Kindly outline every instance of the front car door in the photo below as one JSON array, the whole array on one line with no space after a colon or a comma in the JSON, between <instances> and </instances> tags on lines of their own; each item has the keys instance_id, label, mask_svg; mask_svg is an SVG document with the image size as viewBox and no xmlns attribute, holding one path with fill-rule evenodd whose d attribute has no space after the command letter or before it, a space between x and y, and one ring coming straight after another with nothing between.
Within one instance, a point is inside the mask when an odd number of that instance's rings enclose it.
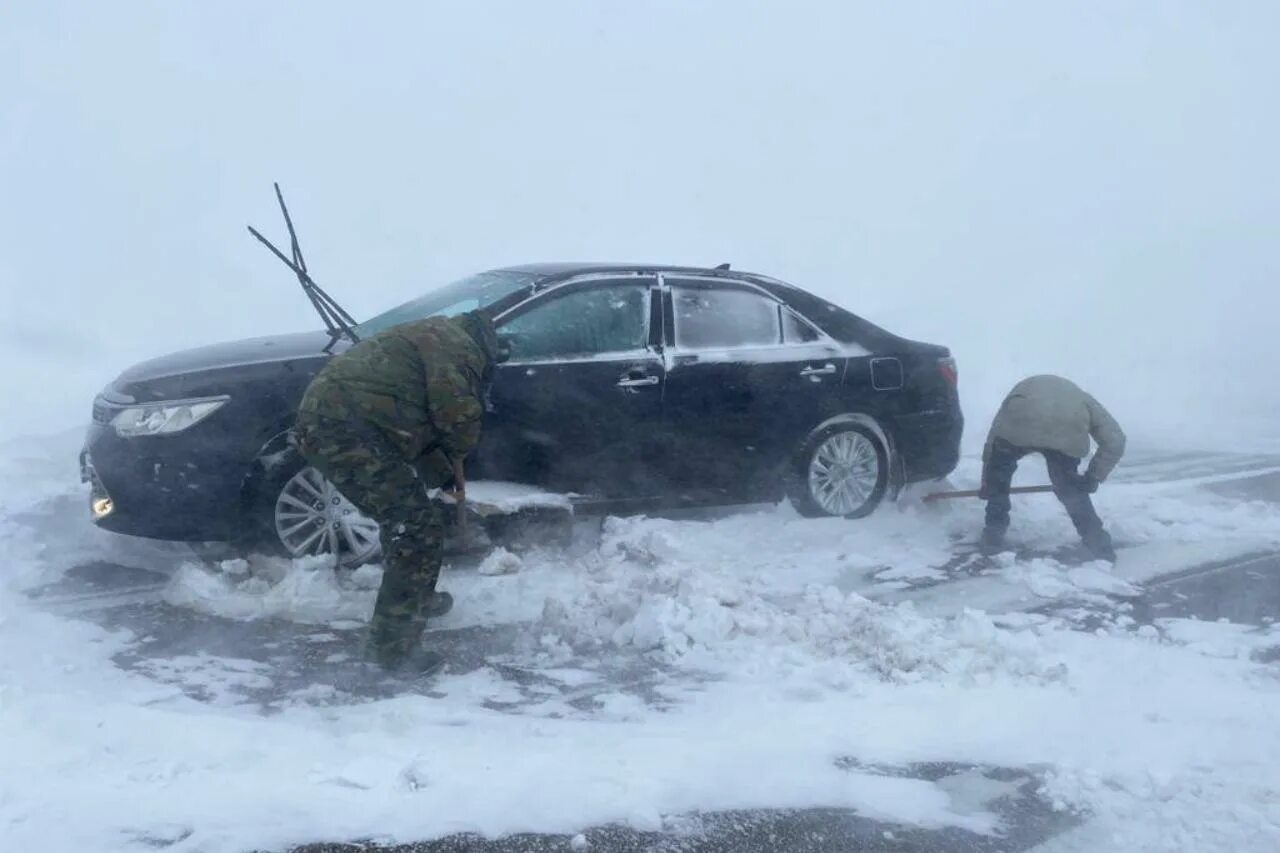
<instances>
[{"instance_id":1,"label":"front car door","mask_svg":"<svg viewBox=\"0 0 1280 853\"><path fill-rule=\"evenodd\" d=\"M730 502L776 498L782 493L784 465L811 429L839 408L839 390L846 362L842 347L767 292L745 281L668 276L664 280L668 367L664 406L664 432L675 451L672 472L680 493L693 502Z\"/></svg>"},{"instance_id":2,"label":"front car door","mask_svg":"<svg viewBox=\"0 0 1280 853\"><path fill-rule=\"evenodd\" d=\"M611 275L584 278L557 286L509 310L497 319L498 335L511 347L510 359L496 368L489 401L490 407L479 456L486 476L529 483L596 497L648 497L659 489L645 471L645 451L660 418L665 370L660 354L661 333L650 320L658 281L651 275Z\"/></svg>"}]
</instances>

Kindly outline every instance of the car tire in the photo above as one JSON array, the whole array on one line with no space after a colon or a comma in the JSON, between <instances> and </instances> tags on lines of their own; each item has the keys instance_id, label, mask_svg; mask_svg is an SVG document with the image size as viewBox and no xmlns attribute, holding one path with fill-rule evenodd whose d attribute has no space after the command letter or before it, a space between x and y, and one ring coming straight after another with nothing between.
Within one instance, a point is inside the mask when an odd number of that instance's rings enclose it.
<instances>
[{"instance_id":1,"label":"car tire","mask_svg":"<svg viewBox=\"0 0 1280 853\"><path fill-rule=\"evenodd\" d=\"M833 517L860 518L870 515L884 499L890 484L890 468L888 454L882 442L870 428L857 423L844 422L828 425L810 435L794 457L788 483L788 497L797 511L805 517Z\"/></svg>"},{"instance_id":2,"label":"car tire","mask_svg":"<svg viewBox=\"0 0 1280 853\"><path fill-rule=\"evenodd\" d=\"M365 516L315 469L308 465L296 450L290 448L271 457L258 460L244 499L244 534L239 542L241 550L292 558L332 556L335 537L338 544L338 566L353 568L378 559L380 555L376 522Z\"/></svg>"}]
</instances>

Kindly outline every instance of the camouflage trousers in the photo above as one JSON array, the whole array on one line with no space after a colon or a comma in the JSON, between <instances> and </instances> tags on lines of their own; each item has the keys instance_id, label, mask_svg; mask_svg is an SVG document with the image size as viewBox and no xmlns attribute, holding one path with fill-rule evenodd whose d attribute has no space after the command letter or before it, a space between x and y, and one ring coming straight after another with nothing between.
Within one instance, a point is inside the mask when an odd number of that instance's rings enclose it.
<instances>
[{"instance_id":1,"label":"camouflage trousers","mask_svg":"<svg viewBox=\"0 0 1280 853\"><path fill-rule=\"evenodd\" d=\"M295 428L296 443L304 458L338 488L358 509L379 523L384 572L369 628L370 653L383 666L395 666L416 648L425 627L428 605L433 597L442 565L445 524L442 506L428 497L428 486L416 468L378 426L357 419L337 419L301 412Z\"/></svg>"}]
</instances>

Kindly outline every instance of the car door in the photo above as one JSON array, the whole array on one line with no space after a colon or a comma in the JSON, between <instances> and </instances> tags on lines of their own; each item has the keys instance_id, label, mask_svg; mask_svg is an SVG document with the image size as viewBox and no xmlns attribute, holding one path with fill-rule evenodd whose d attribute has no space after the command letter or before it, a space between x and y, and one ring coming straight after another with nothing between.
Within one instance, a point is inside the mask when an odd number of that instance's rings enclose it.
<instances>
[{"instance_id":1,"label":"car door","mask_svg":"<svg viewBox=\"0 0 1280 853\"><path fill-rule=\"evenodd\" d=\"M510 359L497 367L489 398L490 409L482 451L487 475L600 497L647 497L657 490L644 465L647 448L660 416L665 372L659 351L660 335L651 320L656 277L635 275L588 278L561 285L515 308L498 319L498 334L511 349Z\"/></svg>"},{"instance_id":2,"label":"car door","mask_svg":"<svg viewBox=\"0 0 1280 853\"><path fill-rule=\"evenodd\" d=\"M667 276L664 280L668 367L664 400L664 433L675 452L672 473L683 493L696 500L729 501L768 498L780 492L782 466L803 439L836 405L845 362L840 346L771 295L747 282Z\"/></svg>"}]
</instances>

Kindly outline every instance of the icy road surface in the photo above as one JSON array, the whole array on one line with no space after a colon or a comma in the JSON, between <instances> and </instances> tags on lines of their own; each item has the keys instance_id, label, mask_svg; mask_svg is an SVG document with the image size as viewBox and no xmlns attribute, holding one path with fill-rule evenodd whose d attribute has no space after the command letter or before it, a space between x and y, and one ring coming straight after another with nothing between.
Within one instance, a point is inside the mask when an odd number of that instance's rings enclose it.
<instances>
[{"instance_id":1,"label":"icy road surface","mask_svg":"<svg viewBox=\"0 0 1280 853\"><path fill-rule=\"evenodd\" d=\"M1020 499L1011 536L1023 552L985 565L959 552L981 525L976 501L941 512L890 507L864 522L800 519L787 506L754 508L712 521L637 518L582 522L572 548L505 555L447 569L442 583L458 600L430 637L451 659L447 672L417 689L370 672L355 657L379 576L375 566L338 578L322 564L268 560L205 562L184 548L109 537L89 525L74 470L75 436L6 447L0 459L0 755L0 833L5 849L229 851L285 849L315 841L413 842L463 834L521 834L518 849L640 849L664 840L698 849L815 849L1096 851L1100 850L1280 850L1280 632L1273 628L1280 526L1277 456L1137 453L1097 498L1123 552L1119 565L1063 566L1052 556L1073 534L1052 498ZM964 486L975 474L970 460L954 479Z\"/></svg>"}]
</instances>

